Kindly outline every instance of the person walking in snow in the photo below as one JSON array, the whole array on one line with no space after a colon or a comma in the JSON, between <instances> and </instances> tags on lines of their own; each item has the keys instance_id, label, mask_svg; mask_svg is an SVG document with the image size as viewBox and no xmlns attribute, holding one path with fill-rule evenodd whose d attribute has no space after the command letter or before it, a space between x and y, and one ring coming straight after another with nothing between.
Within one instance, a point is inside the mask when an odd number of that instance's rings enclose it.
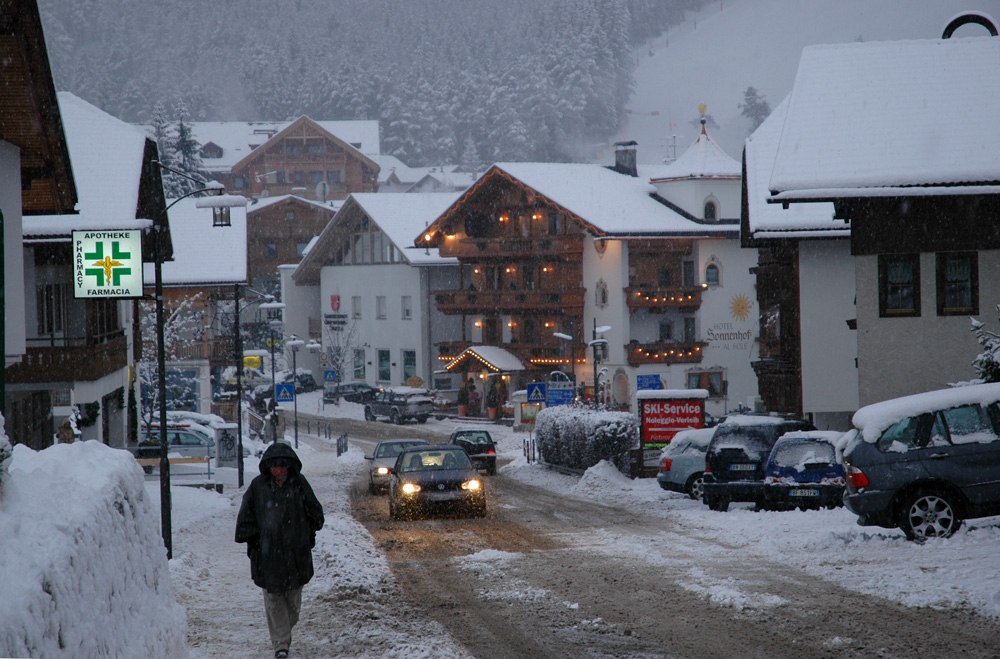
<instances>
[{"instance_id":1,"label":"person walking in snow","mask_svg":"<svg viewBox=\"0 0 1000 659\"><path fill-rule=\"evenodd\" d=\"M291 447L283 442L276 442L269 446L260 460L260 475L253 479L245 492L237 519L235 541L247 544L247 553L251 563L251 576L255 584L263 589L266 617L275 658L287 658L291 641L291 630L298 620L301 607L302 588L313 577L312 551L317 531L323 527L324 517L322 507L301 471L301 462Z\"/></svg>"}]
</instances>

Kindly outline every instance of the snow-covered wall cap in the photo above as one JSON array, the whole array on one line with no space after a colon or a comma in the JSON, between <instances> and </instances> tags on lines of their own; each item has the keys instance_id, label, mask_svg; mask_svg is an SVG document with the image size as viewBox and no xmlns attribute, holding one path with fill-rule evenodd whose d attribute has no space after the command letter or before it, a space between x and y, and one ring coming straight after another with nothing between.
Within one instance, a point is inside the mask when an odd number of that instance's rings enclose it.
<instances>
[{"instance_id":1,"label":"snow-covered wall cap","mask_svg":"<svg viewBox=\"0 0 1000 659\"><path fill-rule=\"evenodd\" d=\"M664 166L652 180L654 182L664 182L674 180L703 179L739 179L742 175L741 164L726 153L703 127L694 141L678 158L668 165Z\"/></svg>"},{"instance_id":2,"label":"snow-covered wall cap","mask_svg":"<svg viewBox=\"0 0 1000 659\"><path fill-rule=\"evenodd\" d=\"M841 189L987 183L1000 181L1000 120L1000 75L996 75L1000 54L1000 37L856 43L809 46L803 49L769 187L775 193L805 189Z\"/></svg>"},{"instance_id":3,"label":"snow-covered wall cap","mask_svg":"<svg viewBox=\"0 0 1000 659\"><path fill-rule=\"evenodd\" d=\"M121 219L117 220L107 219L101 220L90 215L57 215L53 216L24 216L22 229L25 241L30 242L32 237L43 238L50 238L61 237L69 241L73 230L144 230L153 226L153 221L149 219Z\"/></svg>"},{"instance_id":4,"label":"snow-covered wall cap","mask_svg":"<svg viewBox=\"0 0 1000 659\"><path fill-rule=\"evenodd\" d=\"M854 415L852 420L855 427L860 430L865 441L873 443L879 439L885 430L894 424L909 417L964 405L977 404L984 405L994 402L1000 401L1000 383L990 383L964 386L916 394L880 402L859 409Z\"/></svg>"},{"instance_id":5,"label":"snow-covered wall cap","mask_svg":"<svg viewBox=\"0 0 1000 659\"><path fill-rule=\"evenodd\" d=\"M767 200L770 194L769 185L784 121L787 113L789 100L787 96L745 142L746 175L745 184L747 196L746 218L751 236L755 238L804 238L840 236L846 237L850 235L850 227L842 220L835 220L832 202L797 204L784 208L779 204L768 204Z\"/></svg>"},{"instance_id":6,"label":"snow-covered wall cap","mask_svg":"<svg viewBox=\"0 0 1000 659\"><path fill-rule=\"evenodd\" d=\"M647 389L637 391L636 396L637 400L655 400L674 399L678 400L695 399L706 399L710 393L704 389L669 389L651 390Z\"/></svg>"}]
</instances>

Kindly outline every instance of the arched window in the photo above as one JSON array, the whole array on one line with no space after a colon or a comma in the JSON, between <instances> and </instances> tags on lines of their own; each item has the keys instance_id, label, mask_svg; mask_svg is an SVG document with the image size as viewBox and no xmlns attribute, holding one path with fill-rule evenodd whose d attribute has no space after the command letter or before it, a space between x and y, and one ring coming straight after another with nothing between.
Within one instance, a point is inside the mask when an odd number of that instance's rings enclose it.
<instances>
[{"instance_id":1,"label":"arched window","mask_svg":"<svg viewBox=\"0 0 1000 659\"><path fill-rule=\"evenodd\" d=\"M715 222L718 218L718 208L716 202L712 200L707 200L704 205L704 220L707 222Z\"/></svg>"},{"instance_id":2,"label":"arched window","mask_svg":"<svg viewBox=\"0 0 1000 659\"><path fill-rule=\"evenodd\" d=\"M705 273L705 283L710 286L717 286L720 282L720 271L718 265L711 263L706 266Z\"/></svg>"}]
</instances>

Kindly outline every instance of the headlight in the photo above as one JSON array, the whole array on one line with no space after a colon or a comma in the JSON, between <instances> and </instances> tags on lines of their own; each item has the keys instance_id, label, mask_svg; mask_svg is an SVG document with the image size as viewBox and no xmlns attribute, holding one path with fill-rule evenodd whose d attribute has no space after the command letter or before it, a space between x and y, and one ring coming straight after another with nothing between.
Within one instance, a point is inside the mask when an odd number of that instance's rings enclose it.
<instances>
[{"instance_id":1,"label":"headlight","mask_svg":"<svg viewBox=\"0 0 1000 659\"><path fill-rule=\"evenodd\" d=\"M476 490L480 489L481 485L479 481L473 478L472 480L462 483L462 489L469 490Z\"/></svg>"},{"instance_id":2,"label":"headlight","mask_svg":"<svg viewBox=\"0 0 1000 659\"><path fill-rule=\"evenodd\" d=\"M384 476L389 474L389 469L386 467L378 467L375 471L376 475Z\"/></svg>"},{"instance_id":3,"label":"headlight","mask_svg":"<svg viewBox=\"0 0 1000 659\"><path fill-rule=\"evenodd\" d=\"M402 491L407 494L413 494L420 491L420 486L413 483L407 483L402 486Z\"/></svg>"}]
</instances>

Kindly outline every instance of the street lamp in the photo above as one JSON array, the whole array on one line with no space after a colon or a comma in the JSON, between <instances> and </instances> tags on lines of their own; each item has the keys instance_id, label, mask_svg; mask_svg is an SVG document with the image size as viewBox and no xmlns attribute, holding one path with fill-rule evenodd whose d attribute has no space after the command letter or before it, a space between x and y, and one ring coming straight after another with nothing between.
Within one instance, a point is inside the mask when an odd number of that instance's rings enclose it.
<instances>
[{"instance_id":1,"label":"street lamp","mask_svg":"<svg viewBox=\"0 0 1000 659\"><path fill-rule=\"evenodd\" d=\"M571 320L567 321L570 330L570 334L566 334L561 332L554 332L553 336L560 339L571 342L570 369L570 376L573 383L574 397L576 392L575 361L575 351L576 341L575 322Z\"/></svg>"},{"instance_id":2,"label":"street lamp","mask_svg":"<svg viewBox=\"0 0 1000 659\"><path fill-rule=\"evenodd\" d=\"M155 290L154 297L156 321L158 385L160 433L160 465L161 532L169 560L172 556L171 502L167 434L168 429L166 399L165 348L162 267L163 257L161 245L161 236L167 228L162 223L170 208L183 199L202 193L210 193L219 201L218 205L201 205L203 198L196 202L197 207L213 207L213 226L229 226L229 208L247 205L246 197L231 195L223 195L224 187L216 181L204 182L169 167L156 159L151 162L162 168L194 181L203 187L183 195L174 200L161 211L153 221L154 270ZM224 208L225 224L221 223Z\"/></svg>"},{"instance_id":3,"label":"street lamp","mask_svg":"<svg viewBox=\"0 0 1000 659\"><path fill-rule=\"evenodd\" d=\"M589 345L592 349L594 369L594 390L593 394L594 400L594 408L598 407L598 379L599 377L598 366L601 360L601 354L606 348L608 341L603 338L597 338L597 334L602 334L611 330L611 326L596 326L596 317L594 321L593 338ZM602 372L606 372L605 368Z\"/></svg>"},{"instance_id":4,"label":"street lamp","mask_svg":"<svg viewBox=\"0 0 1000 659\"><path fill-rule=\"evenodd\" d=\"M298 349L306 343L292 334L290 341L285 341L285 346L291 349L293 366L292 371L293 403L294 427L294 444L297 450L299 446L298 437L297 410L297 397L294 393L294 389L297 378L297 360L296 360Z\"/></svg>"}]
</instances>

